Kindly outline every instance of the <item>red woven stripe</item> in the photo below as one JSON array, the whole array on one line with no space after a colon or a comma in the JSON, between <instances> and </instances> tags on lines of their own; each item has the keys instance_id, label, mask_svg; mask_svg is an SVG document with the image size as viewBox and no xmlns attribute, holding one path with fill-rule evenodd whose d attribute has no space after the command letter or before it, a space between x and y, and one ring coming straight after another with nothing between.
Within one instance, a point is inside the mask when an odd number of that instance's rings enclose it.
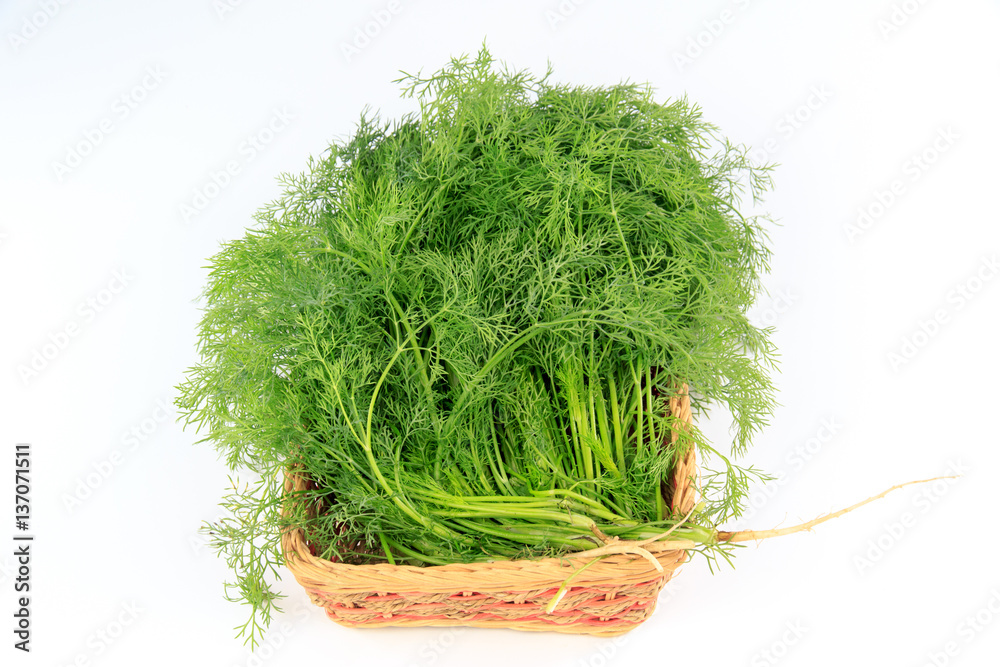
<instances>
[{"instance_id":1,"label":"red woven stripe","mask_svg":"<svg viewBox=\"0 0 1000 667\"><path fill-rule=\"evenodd\" d=\"M338 604L333 604L326 607L328 615L342 622L354 625L364 625L370 623L382 623L387 619L383 616L364 620L352 620L349 616L367 616L376 612L370 609L348 607ZM419 610L424 611L451 607L446 603L424 603L410 606L404 611L390 613L388 618L399 620L454 620L453 615L443 614L418 614L412 613ZM632 611L641 609L650 605L652 600L648 598L637 599L629 606L616 612L616 616L603 621L598 614L585 619L581 619L575 622L591 625L613 625L624 621L617 616ZM533 620L554 623L554 619L577 616L576 610L565 610L548 613L539 613L517 618L518 622ZM507 617L480 608L474 613L462 620L486 620L490 618L501 620L514 620ZM485 609L517 608L521 605L515 603L500 602ZM619 605L621 600L602 601L591 601L591 605Z\"/></svg>"},{"instance_id":2,"label":"red woven stripe","mask_svg":"<svg viewBox=\"0 0 1000 667\"><path fill-rule=\"evenodd\" d=\"M591 594L594 598L605 597L609 591L607 589L590 587L582 588L572 587L566 594L587 593ZM488 599L496 599L492 595L480 593L474 593L470 595L466 595L459 593L450 595L445 599L463 600L468 601ZM383 595L371 595L366 597L362 603L369 601L377 602L401 599L406 599L405 597L395 593L391 593ZM553 588L541 592L540 595L551 597L558 593L559 588ZM314 589L307 589L309 592L329 601L329 597L321 591ZM500 601L501 604L509 604L504 601ZM621 598L613 598L612 601L616 599Z\"/></svg>"},{"instance_id":3,"label":"red woven stripe","mask_svg":"<svg viewBox=\"0 0 1000 667\"><path fill-rule=\"evenodd\" d=\"M422 603L410 606L400 611L390 612L393 617L417 617L416 611L432 611L443 608L452 609L450 605L443 603ZM360 616L380 612L367 608L349 607L338 604L331 604L326 608L336 610L338 614L347 616L356 615ZM488 613L492 610L509 608L516 609L523 606L515 603L500 602L495 604L477 608L476 613ZM645 607L652 602L648 599L638 599L619 613ZM589 606L620 606L621 600L603 601L592 601ZM552 616L572 615L577 612L573 609L556 611L545 615Z\"/></svg>"},{"instance_id":4,"label":"red woven stripe","mask_svg":"<svg viewBox=\"0 0 1000 667\"><path fill-rule=\"evenodd\" d=\"M514 621L520 623L532 621L555 626L578 625L586 625L596 627L613 627L625 625L636 625L637 623L617 616L608 618L604 620L594 616L578 619L570 623L557 623L554 619L565 616L573 616L572 612L558 613L550 614L538 614L512 619L488 613L480 613L460 619L462 623L495 620L509 622ZM429 615L392 614L390 618L394 622L409 620L422 621L436 620L447 621L456 621L454 617L445 614ZM369 624L382 624L390 619L384 618L378 618L362 621L349 620L337 615L332 609L327 609L328 616L340 623L359 627ZM625 611L644 606L640 604L629 608Z\"/></svg>"}]
</instances>

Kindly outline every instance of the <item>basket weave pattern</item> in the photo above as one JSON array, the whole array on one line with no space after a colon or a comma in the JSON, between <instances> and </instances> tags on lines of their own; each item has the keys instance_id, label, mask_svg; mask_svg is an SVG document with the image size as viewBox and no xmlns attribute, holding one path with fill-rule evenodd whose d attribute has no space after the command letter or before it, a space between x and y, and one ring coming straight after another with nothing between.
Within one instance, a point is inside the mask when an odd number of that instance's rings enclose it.
<instances>
[{"instance_id":1,"label":"basket weave pattern","mask_svg":"<svg viewBox=\"0 0 1000 667\"><path fill-rule=\"evenodd\" d=\"M330 618L341 625L358 627L462 625L612 636L627 632L652 615L659 592L686 558L686 551L675 549L657 550L655 543L646 547L664 568L661 574L643 557L630 554L617 554L603 558L572 579L570 587L550 614L545 610L563 583L592 559L571 557L516 560L420 567L384 564L354 565L323 560L313 555L300 528L284 532L282 542L286 565L314 603L324 608ZM677 467L665 487L672 510L684 514L695 505L695 488L691 481L696 471L694 446ZM683 392L670 400L670 412L684 424L691 424L691 404L685 386ZM307 480L289 473L284 483L287 490L307 489Z\"/></svg>"}]
</instances>

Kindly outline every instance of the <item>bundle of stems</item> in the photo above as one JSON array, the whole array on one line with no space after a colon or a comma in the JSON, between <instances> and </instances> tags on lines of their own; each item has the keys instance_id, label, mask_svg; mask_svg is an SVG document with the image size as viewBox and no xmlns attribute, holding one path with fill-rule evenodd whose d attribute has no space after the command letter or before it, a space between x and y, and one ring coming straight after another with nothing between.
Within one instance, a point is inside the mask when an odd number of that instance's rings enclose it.
<instances>
[{"instance_id":1,"label":"bundle of stems","mask_svg":"<svg viewBox=\"0 0 1000 667\"><path fill-rule=\"evenodd\" d=\"M595 549L602 535L625 541L651 539L666 532L722 553L713 527L739 515L754 470L736 464L773 409L773 345L746 317L769 257L762 217L739 211L744 191L756 199L769 185L768 169L750 164L743 149L721 138L687 99L658 104L650 87L626 83L605 87L567 86L504 67L483 48L476 56L456 58L432 76L403 75L403 95L417 99L420 110L391 123L365 114L352 137L310 160L303 174L283 176L284 195L257 213L257 225L212 258L199 337L200 360L178 389L177 405L243 476L223 502L228 516L205 527L236 573L232 597L252 605L249 639L257 638L278 598L268 580L281 562L280 530L301 527L318 556L348 563L436 564L548 556ZM685 518L672 514L664 498L664 480L693 446L707 463L699 509ZM684 427L668 409L669 399L687 385L696 411L718 404L733 416L733 442L715 449L695 426ZM282 488L283 474L292 467L311 484L293 500Z\"/></svg>"}]
</instances>

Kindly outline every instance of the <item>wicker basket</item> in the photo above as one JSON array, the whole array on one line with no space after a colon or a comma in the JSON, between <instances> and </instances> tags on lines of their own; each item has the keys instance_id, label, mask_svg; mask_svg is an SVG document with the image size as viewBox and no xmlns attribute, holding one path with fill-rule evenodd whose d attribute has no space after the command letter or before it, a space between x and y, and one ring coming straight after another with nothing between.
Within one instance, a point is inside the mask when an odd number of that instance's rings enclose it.
<instances>
[{"instance_id":1,"label":"wicker basket","mask_svg":"<svg viewBox=\"0 0 1000 667\"><path fill-rule=\"evenodd\" d=\"M314 603L324 608L331 620L349 627L438 626L458 625L612 636L631 630L653 613L659 592L686 558L685 550L651 544L644 548L663 566L660 573L645 556L617 553L592 564L593 557L581 556L420 567L388 564L350 565L314 557L301 529L285 531L282 542L286 565ZM687 513L695 504L695 447L691 447L684 461L673 472L663 490L674 512ZM684 425L692 422L687 388L670 401L670 410ZM285 479L285 490L306 490L307 480L290 473ZM558 604L550 612L545 610L562 585L577 572Z\"/></svg>"}]
</instances>

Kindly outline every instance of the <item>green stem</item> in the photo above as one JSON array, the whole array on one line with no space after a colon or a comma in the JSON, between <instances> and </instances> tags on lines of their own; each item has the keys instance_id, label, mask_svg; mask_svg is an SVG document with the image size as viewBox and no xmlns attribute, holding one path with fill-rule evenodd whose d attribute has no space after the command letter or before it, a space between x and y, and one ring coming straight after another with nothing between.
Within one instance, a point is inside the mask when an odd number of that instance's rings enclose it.
<instances>
[{"instance_id":1,"label":"green stem","mask_svg":"<svg viewBox=\"0 0 1000 667\"><path fill-rule=\"evenodd\" d=\"M608 377L609 383L609 392L611 404L612 418L612 423L614 434L615 447L618 460L619 469L624 473L626 469L622 431L619 409L617 389L613 375Z\"/></svg>"}]
</instances>

